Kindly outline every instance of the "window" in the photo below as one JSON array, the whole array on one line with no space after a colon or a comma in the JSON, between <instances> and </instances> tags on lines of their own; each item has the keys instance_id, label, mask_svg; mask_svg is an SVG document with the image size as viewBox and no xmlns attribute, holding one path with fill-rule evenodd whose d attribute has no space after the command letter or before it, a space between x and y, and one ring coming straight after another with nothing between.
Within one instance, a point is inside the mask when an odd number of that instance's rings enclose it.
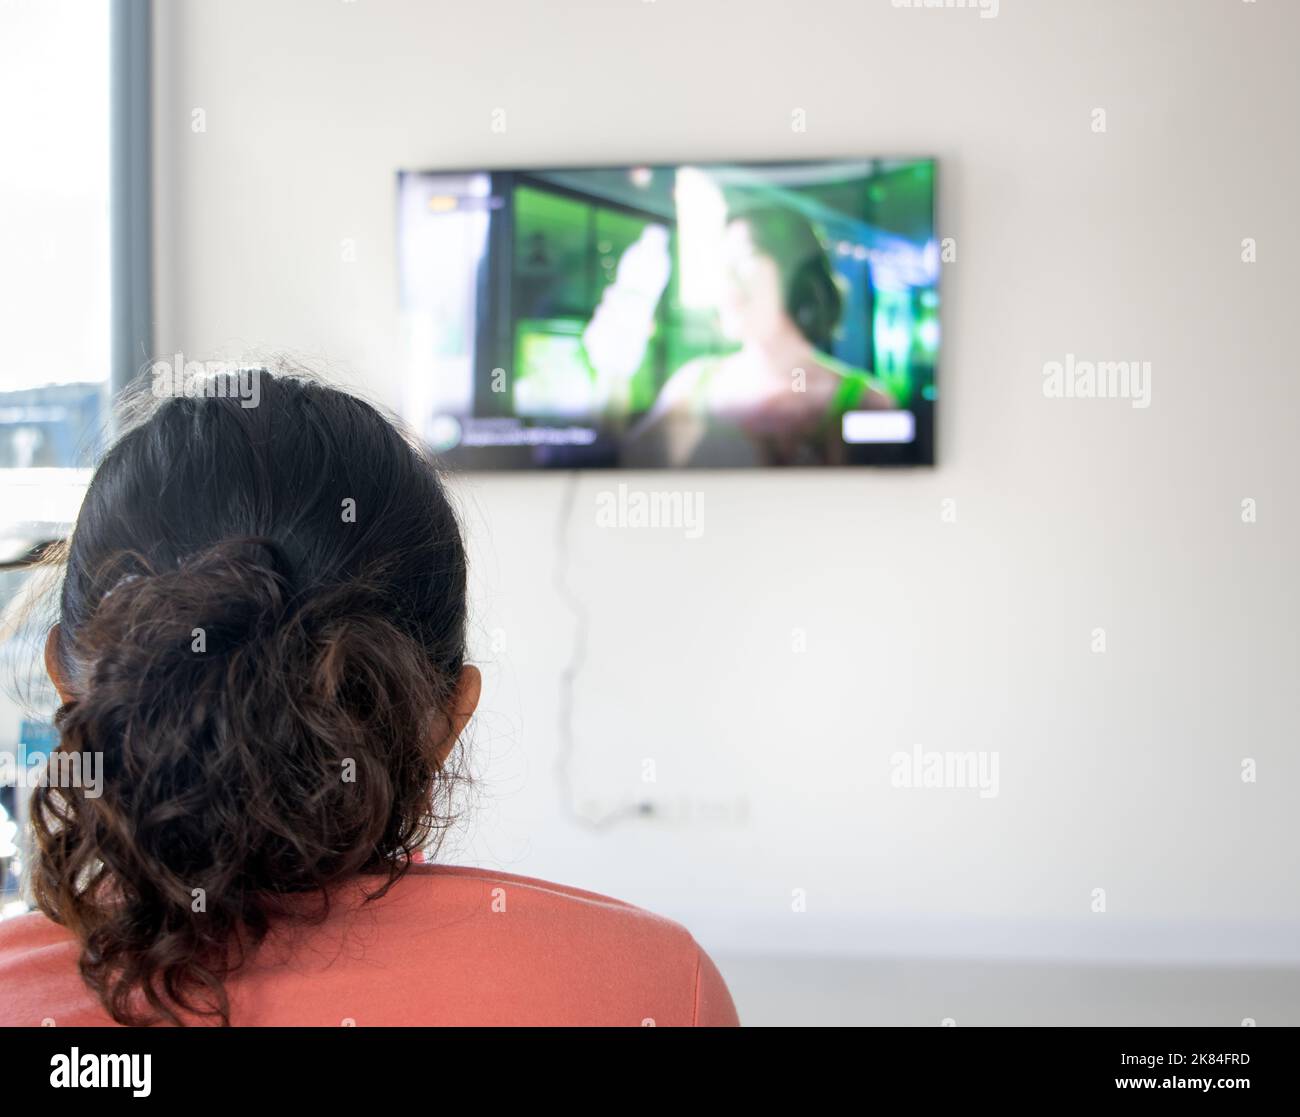
<instances>
[{"instance_id":1,"label":"window","mask_svg":"<svg viewBox=\"0 0 1300 1117\"><path fill-rule=\"evenodd\" d=\"M63 534L75 515L104 430L112 376L111 27L114 12L109 0L11 0L0 6L0 338L0 649L0 759L11 776L26 755L50 748L55 697L33 669L39 661L39 631L27 608L36 576L21 567L21 559L35 545ZM22 909L17 899L28 789L0 778L0 820L0 915Z\"/></svg>"},{"instance_id":2,"label":"window","mask_svg":"<svg viewBox=\"0 0 1300 1117\"><path fill-rule=\"evenodd\" d=\"M19 0L3 7L4 34L0 34L0 233L5 264L0 270L0 314L5 342L0 349L0 470L65 469L87 464L87 441L101 420L110 377L110 309L109 0Z\"/></svg>"}]
</instances>

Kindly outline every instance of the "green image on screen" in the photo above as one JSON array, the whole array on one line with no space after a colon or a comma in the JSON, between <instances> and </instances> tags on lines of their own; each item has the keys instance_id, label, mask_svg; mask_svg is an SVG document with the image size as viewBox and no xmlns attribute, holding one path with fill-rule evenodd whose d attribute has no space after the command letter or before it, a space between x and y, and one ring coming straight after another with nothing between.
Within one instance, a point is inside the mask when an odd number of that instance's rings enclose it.
<instances>
[{"instance_id":1,"label":"green image on screen","mask_svg":"<svg viewBox=\"0 0 1300 1117\"><path fill-rule=\"evenodd\" d=\"M934 164L928 160L599 168L402 175L404 300L434 342L418 425L453 421L463 451L489 466L857 464L927 462L939 344L938 247L933 228Z\"/></svg>"}]
</instances>

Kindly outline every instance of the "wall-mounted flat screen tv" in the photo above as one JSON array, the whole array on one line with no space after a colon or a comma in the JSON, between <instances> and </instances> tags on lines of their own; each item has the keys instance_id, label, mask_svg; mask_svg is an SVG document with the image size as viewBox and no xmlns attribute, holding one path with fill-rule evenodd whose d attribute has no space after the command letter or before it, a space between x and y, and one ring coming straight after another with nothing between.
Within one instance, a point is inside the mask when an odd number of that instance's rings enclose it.
<instances>
[{"instance_id":1,"label":"wall-mounted flat screen tv","mask_svg":"<svg viewBox=\"0 0 1300 1117\"><path fill-rule=\"evenodd\" d=\"M934 161L874 159L766 164L689 164L564 169L402 172L398 178L400 287L410 366L406 371L404 417L448 465L466 468L728 468L932 463L936 366L939 348L939 246L934 229Z\"/></svg>"}]
</instances>

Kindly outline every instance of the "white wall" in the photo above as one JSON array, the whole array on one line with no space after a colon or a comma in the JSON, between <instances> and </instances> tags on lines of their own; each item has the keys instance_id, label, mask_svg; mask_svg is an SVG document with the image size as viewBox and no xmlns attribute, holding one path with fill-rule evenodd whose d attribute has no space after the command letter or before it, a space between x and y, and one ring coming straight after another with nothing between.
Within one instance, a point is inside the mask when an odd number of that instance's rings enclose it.
<instances>
[{"instance_id":1,"label":"white wall","mask_svg":"<svg viewBox=\"0 0 1300 1117\"><path fill-rule=\"evenodd\" d=\"M476 643L489 684L474 743L485 785L456 857L615 894L684 920L711 949L1300 961L1297 822L1298 386L1295 354L1300 6L1278 0L1004 0L996 19L972 11L896 10L889 0L419 3L394 0L188 0L157 5L158 350L211 359L285 352L396 404L404 360L397 314L394 171L415 168L930 153L941 159L941 235L958 238L958 260L944 274L939 467L918 471L583 476L575 497L567 579L590 612L588 658L576 685L577 797L604 805L641 792L642 759L658 763L653 795L667 814L593 834L567 820L555 778L559 676L573 649L574 619L552 588L562 476L479 476L457 483L475 553ZM595 494L619 483L703 492L704 537L596 527ZM1043 364L1069 355L1152 362L1152 405L1044 398ZM891 789L890 755L919 743L932 750L997 750L1001 794ZM1258 263L1241 263L1242 238L1257 238ZM1242 784L1242 758L1256 758L1259 782ZM1242 499L1257 500L1258 523L1241 523ZM791 914L792 889L807 890L807 913ZM1096 887L1107 889L1107 913L1089 911ZM807 653L792 653L792 630L807 631ZM1107 651L1090 651L1093 628L1105 628ZM956 500L957 523L940 521L943 500ZM507 110L506 133L490 130L495 108Z\"/></svg>"}]
</instances>

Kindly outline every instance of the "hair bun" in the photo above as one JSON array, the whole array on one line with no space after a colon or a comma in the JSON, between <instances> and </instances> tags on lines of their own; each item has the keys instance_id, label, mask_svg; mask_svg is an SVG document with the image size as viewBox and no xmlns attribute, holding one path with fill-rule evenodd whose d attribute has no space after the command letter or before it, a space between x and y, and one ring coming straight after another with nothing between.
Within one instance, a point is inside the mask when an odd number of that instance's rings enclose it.
<instances>
[{"instance_id":1,"label":"hair bun","mask_svg":"<svg viewBox=\"0 0 1300 1117\"><path fill-rule=\"evenodd\" d=\"M92 618L78 633L69 652L85 689L121 681L155 679L169 668L182 674L198 672L204 658L230 651L259 638L270 637L283 622L292 594L275 546L261 539L227 541L188 557L171 569L155 570L136 554L123 556Z\"/></svg>"}]
</instances>

